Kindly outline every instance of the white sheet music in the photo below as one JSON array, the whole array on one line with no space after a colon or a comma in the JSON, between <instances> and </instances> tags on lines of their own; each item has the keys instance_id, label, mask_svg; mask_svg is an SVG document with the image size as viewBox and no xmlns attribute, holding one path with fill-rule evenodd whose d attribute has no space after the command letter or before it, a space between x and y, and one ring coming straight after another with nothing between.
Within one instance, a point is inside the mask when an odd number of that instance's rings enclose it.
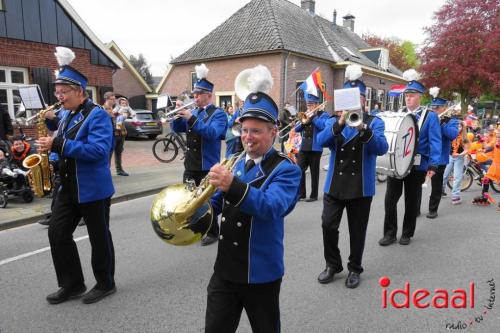
<instances>
[{"instance_id":1,"label":"white sheet music","mask_svg":"<svg viewBox=\"0 0 500 333\"><path fill-rule=\"evenodd\" d=\"M357 110L361 109L360 97L360 93L359 88L355 87L356 88L352 88L340 89L334 90L334 111L340 111Z\"/></svg>"},{"instance_id":2,"label":"white sheet music","mask_svg":"<svg viewBox=\"0 0 500 333\"><path fill-rule=\"evenodd\" d=\"M32 85L30 86L19 87L20 96L24 105L26 109L44 109L45 107L44 102L41 97L42 96L38 85Z\"/></svg>"}]
</instances>

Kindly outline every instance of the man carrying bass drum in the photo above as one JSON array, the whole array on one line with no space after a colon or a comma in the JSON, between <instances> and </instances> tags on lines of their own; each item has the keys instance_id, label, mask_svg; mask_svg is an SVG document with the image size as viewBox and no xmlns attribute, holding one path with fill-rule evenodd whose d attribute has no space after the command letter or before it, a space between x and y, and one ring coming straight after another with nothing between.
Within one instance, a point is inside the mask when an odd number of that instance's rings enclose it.
<instances>
[{"instance_id":1,"label":"man carrying bass drum","mask_svg":"<svg viewBox=\"0 0 500 333\"><path fill-rule=\"evenodd\" d=\"M404 72L403 77L409 81L405 88L404 93L406 105L400 112L410 112L415 116L418 123L419 133L417 150L417 154L414 165L411 170L404 178L400 179L388 176L385 202L384 237L378 241L381 246L386 246L392 244L397 240L396 236L397 232L397 204L402 194L404 184L405 198L405 209L402 234L399 243L402 245L408 245L415 232L417 213L419 205L419 196L421 196L421 188L427 176L431 177L437 172L441 156L441 130L438 117L435 113L420 105L422 95L425 91L423 84L417 81L420 75L413 69Z\"/></svg>"}]
</instances>

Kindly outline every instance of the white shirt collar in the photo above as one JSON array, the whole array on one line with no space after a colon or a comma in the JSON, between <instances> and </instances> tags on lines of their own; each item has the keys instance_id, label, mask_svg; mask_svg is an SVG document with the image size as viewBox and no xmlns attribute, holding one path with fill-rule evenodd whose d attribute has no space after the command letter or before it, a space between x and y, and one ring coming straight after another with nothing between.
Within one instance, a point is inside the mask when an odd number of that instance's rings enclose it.
<instances>
[{"instance_id":1,"label":"white shirt collar","mask_svg":"<svg viewBox=\"0 0 500 333\"><path fill-rule=\"evenodd\" d=\"M255 164L256 165L260 163L262 161L263 157L264 156L260 156L257 158L253 158L253 160ZM248 154L245 157L245 165L247 161L251 159Z\"/></svg>"}]
</instances>

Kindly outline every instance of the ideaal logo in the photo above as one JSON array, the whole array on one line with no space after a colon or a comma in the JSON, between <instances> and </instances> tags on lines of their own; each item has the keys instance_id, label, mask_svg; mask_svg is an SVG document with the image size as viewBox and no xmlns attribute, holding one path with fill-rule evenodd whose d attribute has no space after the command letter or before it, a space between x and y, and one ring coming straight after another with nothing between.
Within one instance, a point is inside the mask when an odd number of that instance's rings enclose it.
<instances>
[{"instance_id":1,"label":"ideaal logo","mask_svg":"<svg viewBox=\"0 0 500 333\"><path fill-rule=\"evenodd\" d=\"M416 308L421 309L431 307L438 309L446 309L450 308L459 309L475 309L475 283L471 281L467 289L463 288L453 289L451 292L446 289L436 289L432 292L423 288L416 289L412 293L410 283L407 281L402 289L394 289L388 293L387 289L390 285L391 281L389 277L384 276L379 279L379 283L382 288L382 308L385 309L391 307L399 309L408 308L412 305ZM450 323L446 323L445 329L465 329L481 322L488 311L493 309L495 301L495 285L494 278L486 282L489 288L489 297L483 304L483 311L472 319ZM395 297L398 297L402 301L398 302Z\"/></svg>"},{"instance_id":2,"label":"ideaal logo","mask_svg":"<svg viewBox=\"0 0 500 333\"><path fill-rule=\"evenodd\" d=\"M470 282L468 290L460 288L452 290L450 299L450 292L445 289L435 289L433 293L427 289L421 288L411 292L410 282L405 282L404 289L393 289L389 294L387 289L392 281L387 277L381 277L379 283L382 288L382 308L387 308L389 300L389 305L395 308L410 308L410 304L417 308L426 308L431 306L437 309L453 307L451 308L474 308L474 298L475 286L474 282ZM396 302L396 296L402 295L403 302Z\"/></svg>"}]
</instances>

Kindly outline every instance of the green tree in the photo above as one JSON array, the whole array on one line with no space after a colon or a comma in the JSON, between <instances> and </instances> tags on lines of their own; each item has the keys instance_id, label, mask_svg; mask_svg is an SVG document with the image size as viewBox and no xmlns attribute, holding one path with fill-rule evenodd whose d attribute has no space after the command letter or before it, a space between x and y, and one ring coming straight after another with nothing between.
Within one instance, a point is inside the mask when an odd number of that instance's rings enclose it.
<instances>
[{"instance_id":1,"label":"green tree","mask_svg":"<svg viewBox=\"0 0 500 333\"><path fill-rule=\"evenodd\" d=\"M135 55L130 55L129 60L130 62L138 72L148 84L148 85L152 86L154 82L153 77L150 71L150 65L148 65L146 60L142 53L140 53L138 57L133 56Z\"/></svg>"},{"instance_id":2,"label":"green tree","mask_svg":"<svg viewBox=\"0 0 500 333\"><path fill-rule=\"evenodd\" d=\"M416 52L416 45L410 41L404 40L400 45L401 49L402 47L404 57L406 62L408 66L411 66L408 68L417 68L420 66L420 62Z\"/></svg>"}]
</instances>

